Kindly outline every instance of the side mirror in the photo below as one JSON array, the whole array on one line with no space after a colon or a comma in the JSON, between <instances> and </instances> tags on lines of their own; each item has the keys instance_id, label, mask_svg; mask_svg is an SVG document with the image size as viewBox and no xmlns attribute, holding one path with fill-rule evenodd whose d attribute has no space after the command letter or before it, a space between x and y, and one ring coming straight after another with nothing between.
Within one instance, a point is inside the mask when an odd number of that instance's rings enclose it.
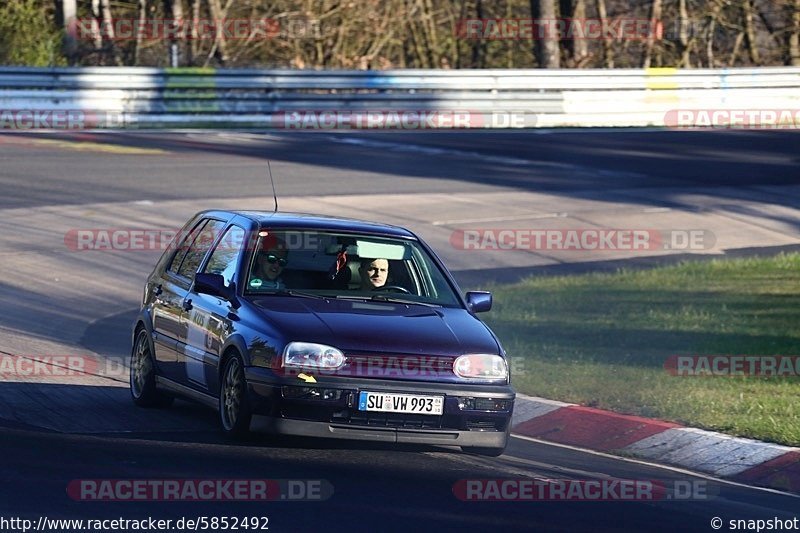
<instances>
[{"instance_id":1,"label":"side mirror","mask_svg":"<svg viewBox=\"0 0 800 533\"><path fill-rule=\"evenodd\" d=\"M197 273L195 277L194 286L195 292L207 294L220 297L230 302L237 309L240 305L236 296L236 290L235 285L232 281L230 286L225 287L225 281L223 276L219 274L201 273Z\"/></svg>"},{"instance_id":2,"label":"side mirror","mask_svg":"<svg viewBox=\"0 0 800 533\"><path fill-rule=\"evenodd\" d=\"M485 312L491 310L492 304L492 295L490 292L482 291L472 291L466 293L467 304L470 310L475 313Z\"/></svg>"}]
</instances>

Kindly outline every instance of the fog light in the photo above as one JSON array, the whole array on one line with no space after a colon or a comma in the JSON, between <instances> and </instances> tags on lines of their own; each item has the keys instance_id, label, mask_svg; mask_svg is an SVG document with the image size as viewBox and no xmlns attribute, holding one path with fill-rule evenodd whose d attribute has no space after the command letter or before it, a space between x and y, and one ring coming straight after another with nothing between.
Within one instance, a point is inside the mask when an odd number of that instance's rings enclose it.
<instances>
[{"instance_id":1,"label":"fog light","mask_svg":"<svg viewBox=\"0 0 800 533\"><path fill-rule=\"evenodd\" d=\"M459 402L458 405L460 410L494 411L507 411L510 406L510 400L487 398L459 398Z\"/></svg>"},{"instance_id":2,"label":"fog light","mask_svg":"<svg viewBox=\"0 0 800 533\"><path fill-rule=\"evenodd\" d=\"M338 395L338 391L334 389L323 389L322 392L322 399L325 400L333 400L337 399Z\"/></svg>"},{"instance_id":3,"label":"fog light","mask_svg":"<svg viewBox=\"0 0 800 533\"><path fill-rule=\"evenodd\" d=\"M498 411L503 411L508 410L508 400L487 398L477 398L475 401L475 410Z\"/></svg>"},{"instance_id":4,"label":"fog light","mask_svg":"<svg viewBox=\"0 0 800 533\"><path fill-rule=\"evenodd\" d=\"M302 398L310 395L313 388L309 387L291 386L282 386L282 397L291 399Z\"/></svg>"},{"instance_id":5,"label":"fog light","mask_svg":"<svg viewBox=\"0 0 800 533\"><path fill-rule=\"evenodd\" d=\"M316 400L329 401L338 400L341 396L342 391L338 389L324 389L311 387L293 386L282 386L282 397L289 399L295 399Z\"/></svg>"},{"instance_id":6,"label":"fog light","mask_svg":"<svg viewBox=\"0 0 800 533\"><path fill-rule=\"evenodd\" d=\"M460 410L474 410L475 398L459 398L459 402L458 405Z\"/></svg>"}]
</instances>

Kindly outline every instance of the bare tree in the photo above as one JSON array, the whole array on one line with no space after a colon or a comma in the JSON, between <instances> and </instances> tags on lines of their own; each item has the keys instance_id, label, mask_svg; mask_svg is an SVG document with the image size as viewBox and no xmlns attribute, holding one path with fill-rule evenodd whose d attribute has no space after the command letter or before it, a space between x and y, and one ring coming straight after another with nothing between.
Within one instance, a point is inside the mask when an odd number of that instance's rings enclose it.
<instances>
[{"instance_id":1,"label":"bare tree","mask_svg":"<svg viewBox=\"0 0 800 533\"><path fill-rule=\"evenodd\" d=\"M756 39L756 34L754 26L753 16L754 6L752 0L742 0L741 8L744 25L744 31L746 43L750 59L752 63L757 65L760 64L760 56Z\"/></svg>"},{"instance_id":2,"label":"bare tree","mask_svg":"<svg viewBox=\"0 0 800 533\"><path fill-rule=\"evenodd\" d=\"M691 68L691 59L690 55L691 49L691 42L689 38L690 19L688 15L687 0L679 0L679 18L678 22L679 34L679 48L681 56L679 66L686 68Z\"/></svg>"},{"instance_id":3,"label":"bare tree","mask_svg":"<svg viewBox=\"0 0 800 533\"><path fill-rule=\"evenodd\" d=\"M172 59L170 63L174 65L181 65L180 56L184 53L185 41L183 27L185 21L182 0L164 0L164 11L169 14L170 26L174 26L177 30L177 35L171 34L168 45L170 46L169 54ZM173 57L173 54L177 54L178 57Z\"/></svg>"},{"instance_id":4,"label":"bare tree","mask_svg":"<svg viewBox=\"0 0 800 533\"><path fill-rule=\"evenodd\" d=\"M793 0L793 3L790 3L787 10L790 24L788 42L788 64L792 66L800 66L800 0Z\"/></svg>"},{"instance_id":5,"label":"bare tree","mask_svg":"<svg viewBox=\"0 0 800 533\"><path fill-rule=\"evenodd\" d=\"M559 35L551 35L549 33L536 39L534 53L540 68L560 68L560 58ZM549 20L553 20L557 18L557 13L555 0L530 0L531 11L533 19Z\"/></svg>"},{"instance_id":6,"label":"bare tree","mask_svg":"<svg viewBox=\"0 0 800 533\"><path fill-rule=\"evenodd\" d=\"M103 32L101 32L101 0L92 0L91 8L92 18L92 35L94 43L94 47L96 51L101 51L103 46Z\"/></svg>"},{"instance_id":7,"label":"bare tree","mask_svg":"<svg viewBox=\"0 0 800 533\"><path fill-rule=\"evenodd\" d=\"M651 31L648 34L645 46L644 56L642 64L643 68L651 68L653 48L655 43L655 32ZM662 0L652 0L649 19L654 23L659 23L662 19Z\"/></svg>"},{"instance_id":8,"label":"bare tree","mask_svg":"<svg viewBox=\"0 0 800 533\"><path fill-rule=\"evenodd\" d=\"M76 61L78 52L76 30L75 24L77 23L77 11L76 0L61 0L61 11L60 24L64 30L64 38L63 47L64 53L71 65ZM56 11L58 8L58 0L56 0Z\"/></svg>"},{"instance_id":9,"label":"bare tree","mask_svg":"<svg viewBox=\"0 0 800 533\"><path fill-rule=\"evenodd\" d=\"M138 65L140 62L143 34L141 28L143 28L146 22L147 10L147 0L139 0L138 6L139 10L138 14L139 26L140 30L137 31L134 52L134 65Z\"/></svg>"},{"instance_id":10,"label":"bare tree","mask_svg":"<svg viewBox=\"0 0 800 533\"><path fill-rule=\"evenodd\" d=\"M606 36L604 31L602 40L603 47L603 51L602 55L603 59L603 66L607 68L614 68L614 57L611 39L607 36ZM606 21L608 18L606 4L605 0L596 0L598 15L601 21Z\"/></svg>"},{"instance_id":11,"label":"bare tree","mask_svg":"<svg viewBox=\"0 0 800 533\"><path fill-rule=\"evenodd\" d=\"M571 66L579 66L587 60L589 54L588 49L588 44L586 38L563 36L562 45L569 52ZM574 23L580 24L586 19L586 7L585 0L560 0L559 5L562 17L573 19Z\"/></svg>"},{"instance_id":12,"label":"bare tree","mask_svg":"<svg viewBox=\"0 0 800 533\"><path fill-rule=\"evenodd\" d=\"M206 63L213 57L216 57L220 64L225 64L229 61L229 57L227 42L223 31L217 31L215 37L215 41ZM224 9L219 0L208 0L211 17L214 21L222 21L226 15L229 2Z\"/></svg>"}]
</instances>

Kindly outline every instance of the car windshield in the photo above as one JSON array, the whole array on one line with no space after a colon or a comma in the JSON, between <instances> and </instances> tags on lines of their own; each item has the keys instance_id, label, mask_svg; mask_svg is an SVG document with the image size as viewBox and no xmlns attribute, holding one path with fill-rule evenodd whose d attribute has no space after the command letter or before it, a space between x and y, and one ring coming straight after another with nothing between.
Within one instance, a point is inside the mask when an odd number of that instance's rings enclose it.
<instances>
[{"instance_id":1,"label":"car windshield","mask_svg":"<svg viewBox=\"0 0 800 533\"><path fill-rule=\"evenodd\" d=\"M455 290L439 266L419 242L412 239L391 238L349 233L339 233L310 230L266 230L260 232L248 265L245 294L250 296L286 293L323 296L334 298L350 298L437 305L451 307L461 306Z\"/></svg>"}]
</instances>

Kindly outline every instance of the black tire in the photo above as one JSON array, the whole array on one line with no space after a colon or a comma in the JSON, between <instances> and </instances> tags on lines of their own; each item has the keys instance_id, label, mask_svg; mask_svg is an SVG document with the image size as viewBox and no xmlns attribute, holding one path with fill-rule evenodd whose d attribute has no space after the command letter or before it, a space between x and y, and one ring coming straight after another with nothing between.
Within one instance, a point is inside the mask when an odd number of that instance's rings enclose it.
<instances>
[{"instance_id":1,"label":"black tire","mask_svg":"<svg viewBox=\"0 0 800 533\"><path fill-rule=\"evenodd\" d=\"M243 363L238 355L233 355L226 360L220 383L219 406L219 412L220 422L223 433L232 438L240 439L248 435L252 416L249 405Z\"/></svg>"},{"instance_id":2,"label":"black tire","mask_svg":"<svg viewBox=\"0 0 800 533\"><path fill-rule=\"evenodd\" d=\"M165 394L157 390L155 380L155 367L153 354L146 329L139 329L132 350L130 365L130 389L133 402L138 406L148 408L161 408L168 407L174 402L174 397Z\"/></svg>"}]
</instances>

